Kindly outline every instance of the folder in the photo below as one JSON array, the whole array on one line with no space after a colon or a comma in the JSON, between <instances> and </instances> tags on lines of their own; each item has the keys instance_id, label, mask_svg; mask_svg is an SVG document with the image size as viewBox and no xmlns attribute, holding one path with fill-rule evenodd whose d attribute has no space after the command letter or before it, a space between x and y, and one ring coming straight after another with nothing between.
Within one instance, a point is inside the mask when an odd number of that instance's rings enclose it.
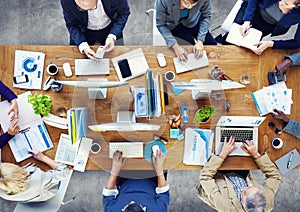
<instances>
[{"instance_id":1,"label":"folder","mask_svg":"<svg viewBox=\"0 0 300 212\"><path fill-rule=\"evenodd\" d=\"M88 122L88 108L86 107L76 107L69 110L68 111L67 115L69 122L69 124L68 133L70 137L71 143L74 144L82 138L87 136Z\"/></svg>"},{"instance_id":2,"label":"folder","mask_svg":"<svg viewBox=\"0 0 300 212\"><path fill-rule=\"evenodd\" d=\"M295 149L293 149L293 150L283 156L277 160L275 162L281 174L284 175L289 171L291 170L300 164L300 156L297 150ZM290 159L290 165L288 168L288 163ZM291 159L291 154L293 154L292 158Z\"/></svg>"},{"instance_id":3,"label":"folder","mask_svg":"<svg viewBox=\"0 0 300 212\"><path fill-rule=\"evenodd\" d=\"M185 141L184 150L183 163L187 165L199 165L204 166L207 161L211 155L212 151L212 146L214 135L213 131L212 130L195 128L195 129L191 128L187 128L185 132Z\"/></svg>"}]
</instances>

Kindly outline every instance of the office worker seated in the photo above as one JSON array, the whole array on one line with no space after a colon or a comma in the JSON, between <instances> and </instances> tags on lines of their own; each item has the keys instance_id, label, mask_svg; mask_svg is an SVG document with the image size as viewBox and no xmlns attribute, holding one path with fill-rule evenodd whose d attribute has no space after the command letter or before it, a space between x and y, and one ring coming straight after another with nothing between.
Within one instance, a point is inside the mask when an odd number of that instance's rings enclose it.
<instances>
[{"instance_id":1,"label":"office worker seated","mask_svg":"<svg viewBox=\"0 0 300 212\"><path fill-rule=\"evenodd\" d=\"M300 52L298 52L293 54L292 54L285 57L283 62L282 62L277 65L276 64L276 69L278 73L282 75L287 73L287 70L288 72L290 66L299 65L300 65Z\"/></svg>"},{"instance_id":2,"label":"office worker seated","mask_svg":"<svg viewBox=\"0 0 300 212\"><path fill-rule=\"evenodd\" d=\"M232 212L235 211L239 212L244 211L272 211L274 204L274 197L280 182L280 176L278 170L266 153L259 154L255 146L252 141L245 141L242 147L255 161L257 165L265 175L265 179L263 185L258 184L253 180L253 176L247 171L239 170L241 171L218 171L219 168L230 153L236 149L234 142L235 142L232 136L227 143L227 139L225 139L224 144L218 157L214 153L201 171L199 179L200 183L197 194L206 204L219 211L228 211Z\"/></svg>"},{"instance_id":3,"label":"office worker seated","mask_svg":"<svg viewBox=\"0 0 300 212\"><path fill-rule=\"evenodd\" d=\"M275 109L274 110L273 117L281 121L282 123L282 129L283 131L288 133L300 139L300 123L298 123L293 120L288 118L286 114L283 113L285 112Z\"/></svg>"},{"instance_id":4,"label":"office worker seated","mask_svg":"<svg viewBox=\"0 0 300 212\"><path fill-rule=\"evenodd\" d=\"M262 38L270 34L272 36L283 35L289 30L291 26L300 23L300 8L297 7L300 6L300 0L244 0L239 11L236 16L234 22L241 25L240 32L244 37L247 33L249 28L252 27L261 31L262 31ZM268 48L279 49L295 49L300 47L300 25L298 25L296 32L293 39L284 40L261 41L256 44L257 48L254 52L258 55L262 54L264 50ZM223 43L225 43L226 35L223 38Z\"/></svg>"},{"instance_id":5,"label":"office worker seated","mask_svg":"<svg viewBox=\"0 0 300 212\"><path fill-rule=\"evenodd\" d=\"M123 166L125 165L126 159L122 157L122 151L117 151L113 154L112 169L109 178L105 187L103 190L103 206L105 212L110 211L115 211L136 212L141 211L158 212L167 212L169 203L170 202L169 185L167 184L163 169L164 159L165 161L165 155L158 149L156 156L152 155L152 163L156 173L157 177L145 179L129 179L123 178L118 176Z\"/></svg>"},{"instance_id":6,"label":"office worker seated","mask_svg":"<svg viewBox=\"0 0 300 212\"><path fill-rule=\"evenodd\" d=\"M86 54L87 57L91 59L98 60L94 52L89 46L98 42L105 47L105 51L108 52L112 50L117 40L123 38L123 30L127 21L130 11L127 0L61 0L61 4L63 9L63 13L67 28L70 34L70 45L77 45L80 52Z\"/></svg>"},{"instance_id":7,"label":"office worker seated","mask_svg":"<svg viewBox=\"0 0 300 212\"><path fill-rule=\"evenodd\" d=\"M7 110L7 115L11 115L11 122L7 132L6 132L1 135L0 136L0 148L1 148L13 137L18 133L20 129L18 125L18 111L17 96L5 85L0 81L0 95L2 95L7 100L10 102L11 106L9 110L8 112Z\"/></svg>"},{"instance_id":8,"label":"office worker seated","mask_svg":"<svg viewBox=\"0 0 300 212\"><path fill-rule=\"evenodd\" d=\"M30 202L40 202L45 201L55 196L59 185L60 180L65 177L69 174L69 170L66 165L58 163L52 159L46 156L42 153L36 150L32 150L28 152L33 154L36 159L45 163L50 166L53 170L47 171L49 172L44 172L37 167L33 164L22 168L17 165L10 163L4 163L0 164L0 197L7 200L15 201L19 201L27 203Z\"/></svg>"},{"instance_id":9,"label":"office worker seated","mask_svg":"<svg viewBox=\"0 0 300 212\"><path fill-rule=\"evenodd\" d=\"M210 24L212 12L211 11L211 0L156 0L156 25L158 29L164 38L168 47L173 49L178 59L182 61L187 61L187 51L178 44L186 44L188 43L194 45L193 51L196 58L200 58L202 56L204 48L204 44L209 45L216 45L216 42L208 30Z\"/></svg>"}]
</instances>

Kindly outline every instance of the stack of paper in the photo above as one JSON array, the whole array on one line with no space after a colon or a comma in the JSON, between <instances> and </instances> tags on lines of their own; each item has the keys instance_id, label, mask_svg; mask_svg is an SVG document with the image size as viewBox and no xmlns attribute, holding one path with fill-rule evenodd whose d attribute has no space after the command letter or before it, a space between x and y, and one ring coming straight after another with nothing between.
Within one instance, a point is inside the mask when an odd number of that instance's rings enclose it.
<instances>
[{"instance_id":1,"label":"stack of paper","mask_svg":"<svg viewBox=\"0 0 300 212\"><path fill-rule=\"evenodd\" d=\"M184 154L183 163L187 165L204 165L211 155L212 150L212 146L214 135L213 131L206 129L198 129L187 128L185 131L185 139Z\"/></svg>"},{"instance_id":2,"label":"stack of paper","mask_svg":"<svg viewBox=\"0 0 300 212\"><path fill-rule=\"evenodd\" d=\"M279 83L269 86L252 93L252 97L254 100L256 106L260 115L265 115L271 112L273 112L273 109L277 109L283 111L284 113L289 115L291 110L291 104L293 103L292 98L292 89L288 89L286 86L285 82L279 82Z\"/></svg>"}]
</instances>

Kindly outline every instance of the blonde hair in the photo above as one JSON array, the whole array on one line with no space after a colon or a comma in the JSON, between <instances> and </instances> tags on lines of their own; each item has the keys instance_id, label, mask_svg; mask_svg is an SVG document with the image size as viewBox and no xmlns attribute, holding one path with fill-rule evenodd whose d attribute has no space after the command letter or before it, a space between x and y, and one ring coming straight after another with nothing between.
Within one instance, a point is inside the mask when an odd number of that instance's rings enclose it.
<instances>
[{"instance_id":1,"label":"blonde hair","mask_svg":"<svg viewBox=\"0 0 300 212\"><path fill-rule=\"evenodd\" d=\"M28 171L24 170L20 167L14 164L10 163L3 163L1 164L0 165L0 189L4 190L7 194L16 194L25 190L28 188L30 173L29 175Z\"/></svg>"}]
</instances>

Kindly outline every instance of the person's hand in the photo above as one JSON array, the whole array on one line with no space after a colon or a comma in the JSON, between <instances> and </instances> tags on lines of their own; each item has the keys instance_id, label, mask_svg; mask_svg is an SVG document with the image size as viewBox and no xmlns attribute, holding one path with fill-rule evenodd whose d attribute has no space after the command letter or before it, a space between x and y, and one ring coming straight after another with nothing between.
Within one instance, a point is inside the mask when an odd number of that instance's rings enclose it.
<instances>
[{"instance_id":1,"label":"person's hand","mask_svg":"<svg viewBox=\"0 0 300 212\"><path fill-rule=\"evenodd\" d=\"M235 145L235 139L232 135L227 143L227 137L225 137L224 143L221 151L219 155L219 157L224 158L222 159L226 159L228 155L236 149L238 148Z\"/></svg>"},{"instance_id":2,"label":"person's hand","mask_svg":"<svg viewBox=\"0 0 300 212\"><path fill-rule=\"evenodd\" d=\"M45 156L45 155L38 150L34 150L36 149L32 150L28 150L28 153L32 154L35 159L39 160L43 160Z\"/></svg>"},{"instance_id":3,"label":"person's hand","mask_svg":"<svg viewBox=\"0 0 300 212\"><path fill-rule=\"evenodd\" d=\"M289 69L289 67L293 65L293 61L291 59L287 58L284 61L276 65L275 69L276 69L278 74L281 75L282 75L286 74Z\"/></svg>"},{"instance_id":4,"label":"person's hand","mask_svg":"<svg viewBox=\"0 0 300 212\"><path fill-rule=\"evenodd\" d=\"M282 122L287 123L289 122L289 119L284 112L276 109L273 109L274 112L272 114L273 118L275 118L282 121Z\"/></svg>"},{"instance_id":5,"label":"person's hand","mask_svg":"<svg viewBox=\"0 0 300 212\"><path fill-rule=\"evenodd\" d=\"M193 48L193 52L196 59L198 59L202 57L204 49L203 42L199 40L197 40L197 41Z\"/></svg>"},{"instance_id":6,"label":"person's hand","mask_svg":"<svg viewBox=\"0 0 300 212\"><path fill-rule=\"evenodd\" d=\"M86 48L83 50L85 54L88 58L96 61L100 61L99 57L98 59L96 53L90 48Z\"/></svg>"},{"instance_id":7,"label":"person's hand","mask_svg":"<svg viewBox=\"0 0 300 212\"><path fill-rule=\"evenodd\" d=\"M240 26L239 30L241 35L244 37L249 33L249 30L251 26L250 25L250 21L246 21L243 23L244 24Z\"/></svg>"},{"instance_id":8,"label":"person's hand","mask_svg":"<svg viewBox=\"0 0 300 212\"><path fill-rule=\"evenodd\" d=\"M254 50L253 51L255 54L260 55L268 48L273 47L274 43L273 41L261 41L253 45L258 47Z\"/></svg>"},{"instance_id":9,"label":"person's hand","mask_svg":"<svg viewBox=\"0 0 300 212\"><path fill-rule=\"evenodd\" d=\"M9 127L7 133L8 131L8 134L13 136L17 134L19 132L20 128L17 123L18 121L18 119L13 119L15 120L12 120Z\"/></svg>"},{"instance_id":10,"label":"person's hand","mask_svg":"<svg viewBox=\"0 0 300 212\"><path fill-rule=\"evenodd\" d=\"M184 48L181 47L177 44L176 44L172 46L172 48L174 51L176 55L176 57L177 57L179 61L183 61L186 62L187 60L187 53Z\"/></svg>"},{"instance_id":11,"label":"person's hand","mask_svg":"<svg viewBox=\"0 0 300 212\"><path fill-rule=\"evenodd\" d=\"M250 155L255 159L257 159L261 156L258 152L253 142L254 141L245 140L247 141L244 141L241 147L242 151L243 150Z\"/></svg>"},{"instance_id":12,"label":"person's hand","mask_svg":"<svg viewBox=\"0 0 300 212\"><path fill-rule=\"evenodd\" d=\"M160 176L158 175L162 175L164 174L164 170L163 165L164 165L165 157L164 153L163 153L160 148L158 151L157 149L156 155L154 154L152 154L152 163L157 175Z\"/></svg>"},{"instance_id":13,"label":"person's hand","mask_svg":"<svg viewBox=\"0 0 300 212\"><path fill-rule=\"evenodd\" d=\"M115 41L112 37L107 37L106 41L105 42L105 48L104 46L105 52L109 52L113 50Z\"/></svg>"},{"instance_id":14,"label":"person's hand","mask_svg":"<svg viewBox=\"0 0 300 212\"><path fill-rule=\"evenodd\" d=\"M11 105L11 106L7 114L10 115L13 111L14 115L11 117L11 121L18 118L18 114L19 114L17 101L18 100L14 99L10 101Z\"/></svg>"},{"instance_id":15,"label":"person's hand","mask_svg":"<svg viewBox=\"0 0 300 212\"><path fill-rule=\"evenodd\" d=\"M126 161L126 158L123 158L123 152L118 150L114 152L113 156L112 167L111 174L117 176L119 175L119 173L125 165Z\"/></svg>"}]
</instances>

